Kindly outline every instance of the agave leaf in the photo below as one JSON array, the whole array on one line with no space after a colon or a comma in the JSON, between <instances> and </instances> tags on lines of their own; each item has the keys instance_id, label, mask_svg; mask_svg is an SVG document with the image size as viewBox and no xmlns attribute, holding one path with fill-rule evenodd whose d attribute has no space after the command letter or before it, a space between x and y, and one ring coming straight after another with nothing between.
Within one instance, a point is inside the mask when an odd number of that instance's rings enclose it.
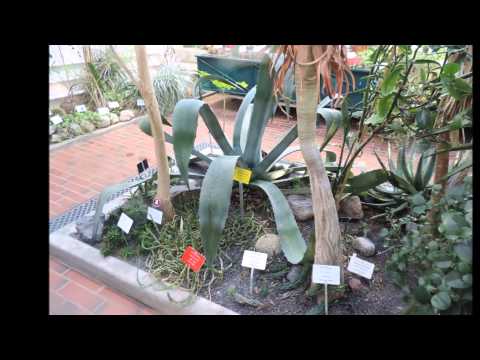
<instances>
[{"instance_id":1,"label":"agave leaf","mask_svg":"<svg viewBox=\"0 0 480 360\"><path fill-rule=\"evenodd\" d=\"M261 143L267 122L272 114L272 109L274 105L273 86L273 79L270 73L271 63L270 57L265 54L261 61L258 74L256 94L255 97L253 110L248 133L246 146L242 158L248 167L253 168L260 162L260 151Z\"/></svg>"},{"instance_id":2,"label":"agave leaf","mask_svg":"<svg viewBox=\"0 0 480 360\"><path fill-rule=\"evenodd\" d=\"M435 166L436 156L435 152L433 155L429 155L425 157L424 161L426 162L425 169L422 173L422 187L427 187L430 182L432 178Z\"/></svg>"},{"instance_id":3,"label":"agave leaf","mask_svg":"<svg viewBox=\"0 0 480 360\"><path fill-rule=\"evenodd\" d=\"M424 173L423 168L424 162L425 160L423 154L420 157L414 179L413 184L415 188L419 191L423 190L423 183L424 185L423 178Z\"/></svg>"},{"instance_id":4,"label":"agave leaf","mask_svg":"<svg viewBox=\"0 0 480 360\"><path fill-rule=\"evenodd\" d=\"M252 101L255 97L256 91L256 86L254 86L245 96L236 115L235 122L233 137L233 146L236 152L240 154L242 151L240 144L241 134L243 126L244 117Z\"/></svg>"},{"instance_id":5,"label":"agave leaf","mask_svg":"<svg viewBox=\"0 0 480 360\"><path fill-rule=\"evenodd\" d=\"M287 200L278 187L270 182L259 180L255 180L250 184L260 187L267 195L271 203L275 218L278 234L279 234L281 247L284 254L288 261L293 264L297 264L301 262L307 249L306 243L299 230Z\"/></svg>"},{"instance_id":6,"label":"agave leaf","mask_svg":"<svg viewBox=\"0 0 480 360\"><path fill-rule=\"evenodd\" d=\"M400 173L399 176L400 176L404 177L406 181L408 181L411 185L413 182L413 180L408 168L406 161L406 157L405 152L406 147L405 145L401 147L399 151L397 163L397 167Z\"/></svg>"},{"instance_id":7,"label":"agave leaf","mask_svg":"<svg viewBox=\"0 0 480 360\"><path fill-rule=\"evenodd\" d=\"M322 108L318 108L317 113L325 120L327 131L323 142L320 148L321 152L333 137L342 123L343 115L342 117L342 112L338 111L338 110Z\"/></svg>"},{"instance_id":8,"label":"agave leaf","mask_svg":"<svg viewBox=\"0 0 480 360\"><path fill-rule=\"evenodd\" d=\"M209 106L202 101L194 99L184 99L179 101L175 107L173 114L173 146L176 160L184 181L188 184L188 165L193 148L197 131L198 119L198 115L200 114L210 132L215 139L222 150L227 155L231 155L233 151L220 126L217 119L211 110Z\"/></svg>"},{"instance_id":9,"label":"agave leaf","mask_svg":"<svg viewBox=\"0 0 480 360\"><path fill-rule=\"evenodd\" d=\"M388 180L388 173L381 169L377 169L371 171L360 174L356 176L351 177L348 182L351 188L351 192L354 194L359 194L381 184Z\"/></svg>"},{"instance_id":10,"label":"agave leaf","mask_svg":"<svg viewBox=\"0 0 480 360\"><path fill-rule=\"evenodd\" d=\"M392 184L410 194L415 194L417 191L413 185L407 181L402 177L392 172L389 174L391 175L389 179Z\"/></svg>"},{"instance_id":11,"label":"agave leaf","mask_svg":"<svg viewBox=\"0 0 480 360\"><path fill-rule=\"evenodd\" d=\"M282 158L282 155L286 150L291 143L295 141L298 136L298 130L297 125L294 125L283 138L268 154L254 169L254 172L260 174L265 172L269 170L278 160Z\"/></svg>"},{"instance_id":12,"label":"agave leaf","mask_svg":"<svg viewBox=\"0 0 480 360\"><path fill-rule=\"evenodd\" d=\"M232 156L224 155L214 159L210 165L204 178L200 194L199 207L199 213L200 231L203 244L203 248L206 258L208 267L211 267L217 254L218 243L222 234L228 214L232 189L234 170L238 160L239 156Z\"/></svg>"}]
</instances>

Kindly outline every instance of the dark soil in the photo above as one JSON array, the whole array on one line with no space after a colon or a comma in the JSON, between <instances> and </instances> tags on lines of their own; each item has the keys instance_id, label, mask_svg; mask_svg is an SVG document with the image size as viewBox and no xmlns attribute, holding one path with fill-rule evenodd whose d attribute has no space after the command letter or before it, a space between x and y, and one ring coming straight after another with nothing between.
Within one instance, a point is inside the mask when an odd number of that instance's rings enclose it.
<instances>
[{"instance_id":1,"label":"dark soil","mask_svg":"<svg viewBox=\"0 0 480 360\"><path fill-rule=\"evenodd\" d=\"M369 219L378 212L364 207L365 216L363 220L341 221L341 228L345 238L344 245L344 273L345 285L341 287L329 286L329 314L334 315L377 315L400 314L406 305L402 300L402 292L385 275L385 263L391 252L384 249L382 241L377 235L383 226L381 219L373 220ZM310 286L311 268L304 282L293 288L286 276L292 267L282 255L269 257L265 271L254 270L254 294L249 294L250 276L250 269L241 266L243 251L248 249L253 251L256 239L252 238L245 245L228 247L224 251L232 261L232 266L223 272L223 278L216 278L210 289L204 288L200 291L200 295L244 315L302 315L312 310L323 313L323 303L317 294L308 296L306 292ZM375 263L375 270L372 279L368 280L347 271L348 257L354 253L347 235L358 236L366 235L376 244L377 254L371 257L362 259ZM275 232L275 225L272 212L266 196L258 189L245 187L246 211L253 210L258 219L266 222L267 232ZM313 230L313 220L298 223L304 239L308 240ZM238 188L233 189L230 216L238 216L239 201ZM145 256L140 257L132 256L124 260L145 270ZM359 279L363 286L362 290L352 291L348 286L348 281L353 277ZM238 303L234 294L239 294L258 302L256 306ZM305 187L304 180L294 183L293 187ZM119 253L115 252L113 256L119 257ZM323 295L323 286L319 293ZM100 248L100 244L95 247Z\"/></svg>"}]
</instances>

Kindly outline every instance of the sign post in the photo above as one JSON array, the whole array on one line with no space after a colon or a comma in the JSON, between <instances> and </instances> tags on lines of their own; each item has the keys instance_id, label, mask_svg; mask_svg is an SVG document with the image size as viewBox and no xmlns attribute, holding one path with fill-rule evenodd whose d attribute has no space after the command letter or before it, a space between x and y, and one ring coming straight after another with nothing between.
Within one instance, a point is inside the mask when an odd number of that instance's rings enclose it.
<instances>
[{"instance_id":1,"label":"sign post","mask_svg":"<svg viewBox=\"0 0 480 360\"><path fill-rule=\"evenodd\" d=\"M340 267L338 266L323 265L317 264L313 264L312 283L324 284L324 289L325 293L324 298L325 310L325 314L328 315L328 284L335 285L340 285Z\"/></svg>"},{"instance_id":2,"label":"sign post","mask_svg":"<svg viewBox=\"0 0 480 360\"><path fill-rule=\"evenodd\" d=\"M254 269L265 270L268 254L254 251L245 250L242 261L242 266L251 268L250 277L250 287L249 287L251 296L253 293L254 271Z\"/></svg>"}]
</instances>

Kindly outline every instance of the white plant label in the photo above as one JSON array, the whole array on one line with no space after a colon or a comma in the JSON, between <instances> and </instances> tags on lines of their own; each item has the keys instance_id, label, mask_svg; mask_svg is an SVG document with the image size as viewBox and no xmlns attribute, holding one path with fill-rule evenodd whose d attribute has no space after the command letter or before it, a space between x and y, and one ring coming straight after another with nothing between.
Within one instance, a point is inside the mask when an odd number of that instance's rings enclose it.
<instances>
[{"instance_id":1,"label":"white plant label","mask_svg":"<svg viewBox=\"0 0 480 360\"><path fill-rule=\"evenodd\" d=\"M110 111L108 107L99 107L101 108L97 108L97 112L101 115L108 114Z\"/></svg>"},{"instance_id":2,"label":"white plant label","mask_svg":"<svg viewBox=\"0 0 480 360\"><path fill-rule=\"evenodd\" d=\"M355 253L354 253L352 257L351 257L348 265L347 270L351 272L359 275L370 280L372 277L375 265L374 264L367 261L361 259L357 257Z\"/></svg>"},{"instance_id":3,"label":"white plant label","mask_svg":"<svg viewBox=\"0 0 480 360\"><path fill-rule=\"evenodd\" d=\"M128 234L133 224L133 219L132 219L124 213L122 213L117 224L117 226L121 228L126 234Z\"/></svg>"},{"instance_id":4,"label":"white plant label","mask_svg":"<svg viewBox=\"0 0 480 360\"><path fill-rule=\"evenodd\" d=\"M340 285L340 267L338 266L322 265L318 264L314 264L313 266L312 279L313 283L325 284L332 285Z\"/></svg>"},{"instance_id":5,"label":"white plant label","mask_svg":"<svg viewBox=\"0 0 480 360\"><path fill-rule=\"evenodd\" d=\"M264 253L246 250L245 250L243 255L242 264L243 267L247 267L260 270L265 270L267 261L268 254Z\"/></svg>"},{"instance_id":6,"label":"white plant label","mask_svg":"<svg viewBox=\"0 0 480 360\"><path fill-rule=\"evenodd\" d=\"M81 105L79 105L75 106L75 111L80 113L83 112L87 111L87 109L85 105L83 104Z\"/></svg>"},{"instance_id":7,"label":"white plant label","mask_svg":"<svg viewBox=\"0 0 480 360\"><path fill-rule=\"evenodd\" d=\"M145 106L145 103L143 99L137 99L137 106L141 107Z\"/></svg>"},{"instance_id":8,"label":"white plant label","mask_svg":"<svg viewBox=\"0 0 480 360\"><path fill-rule=\"evenodd\" d=\"M113 102L108 102L108 107L111 109L118 108L120 106L118 102L116 101L111 101Z\"/></svg>"},{"instance_id":9,"label":"white plant label","mask_svg":"<svg viewBox=\"0 0 480 360\"><path fill-rule=\"evenodd\" d=\"M148 207L147 215L147 219L150 220L154 221L155 223L160 224L162 223L163 213L163 212L157 209L150 207Z\"/></svg>"},{"instance_id":10,"label":"white plant label","mask_svg":"<svg viewBox=\"0 0 480 360\"><path fill-rule=\"evenodd\" d=\"M50 121L55 125L57 125L63 121L63 119L58 115L56 115L52 117L51 116Z\"/></svg>"}]
</instances>

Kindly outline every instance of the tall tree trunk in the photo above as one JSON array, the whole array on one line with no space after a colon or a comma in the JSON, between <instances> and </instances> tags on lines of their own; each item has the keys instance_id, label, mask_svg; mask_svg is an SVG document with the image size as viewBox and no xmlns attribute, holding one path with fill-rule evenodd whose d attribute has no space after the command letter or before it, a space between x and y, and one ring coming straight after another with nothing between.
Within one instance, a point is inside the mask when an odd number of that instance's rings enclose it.
<instances>
[{"instance_id":1,"label":"tall tree trunk","mask_svg":"<svg viewBox=\"0 0 480 360\"><path fill-rule=\"evenodd\" d=\"M148 61L145 45L135 45L135 49L139 79L138 84L139 90L145 102L145 105L150 119L153 138L155 146L155 152L158 168L157 192L155 197L160 203L160 207L167 221L173 219L175 212L170 197L170 178L167 154L166 149L164 132L158 103L156 98L150 73L148 66Z\"/></svg>"},{"instance_id":2,"label":"tall tree trunk","mask_svg":"<svg viewBox=\"0 0 480 360\"><path fill-rule=\"evenodd\" d=\"M319 85L315 65L297 65L295 67L295 79L297 106L297 117L298 135L303 156L309 172L314 214L315 228L315 255L314 262L318 264L341 266L341 280L343 284L341 235L335 202L330 183L321 158L316 142L316 110L319 98ZM297 61L307 63L314 61L311 46L298 46Z\"/></svg>"}]
</instances>

